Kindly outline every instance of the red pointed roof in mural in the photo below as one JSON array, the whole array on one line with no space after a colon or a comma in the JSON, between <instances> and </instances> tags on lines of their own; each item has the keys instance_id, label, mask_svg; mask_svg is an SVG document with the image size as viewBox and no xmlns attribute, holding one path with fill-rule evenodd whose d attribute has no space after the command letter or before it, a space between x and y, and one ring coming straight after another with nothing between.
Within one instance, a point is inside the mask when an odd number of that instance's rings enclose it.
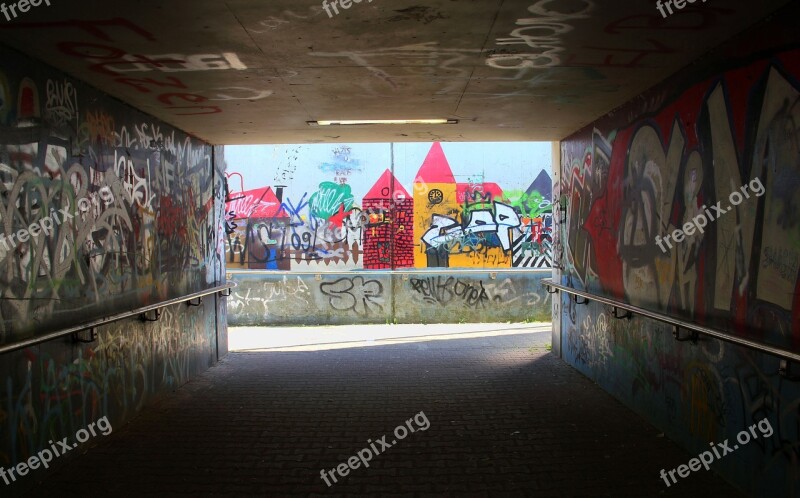
<instances>
[{"instance_id":1,"label":"red pointed roof in mural","mask_svg":"<svg viewBox=\"0 0 800 498\"><path fill-rule=\"evenodd\" d=\"M235 192L230 194L230 201L226 203L226 213L234 212L233 219L255 218L265 218L288 217L286 213L280 209L281 205L276 196L270 187L262 187L262 188L241 192Z\"/></svg>"},{"instance_id":2,"label":"red pointed roof in mural","mask_svg":"<svg viewBox=\"0 0 800 498\"><path fill-rule=\"evenodd\" d=\"M441 146L440 142L434 142L417 174L414 183L455 183L455 178Z\"/></svg>"},{"instance_id":3,"label":"red pointed roof in mural","mask_svg":"<svg viewBox=\"0 0 800 498\"><path fill-rule=\"evenodd\" d=\"M393 191L395 191L403 195L403 198L410 198L410 197L407 191L391 172L390 169L386 169L369 191L364 197L364 199L392 199Z\"/></svg>"},{"instance_id":4,"label":"red pointed roof in mural","mask_svg":"<svg viewBox=\"0 0 800 498\"><path fill-rule=\"evenodd\" d=\"M475 199L476 195L475 192L479 192L482 198L486 199L490 198L494 200L499 200L503 198L504 194L502 189L496 182L486 182L479 184L461 183L457 183L457 203L463 203L467 200Z\"/></svg>"}]
</instances>

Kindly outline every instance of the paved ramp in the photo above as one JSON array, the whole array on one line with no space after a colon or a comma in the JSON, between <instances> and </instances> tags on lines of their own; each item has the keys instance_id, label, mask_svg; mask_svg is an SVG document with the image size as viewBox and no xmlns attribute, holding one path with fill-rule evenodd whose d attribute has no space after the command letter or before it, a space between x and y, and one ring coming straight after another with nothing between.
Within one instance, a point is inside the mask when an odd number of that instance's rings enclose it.
<instances>
[{"instance_id":1,"label":"paved ramp","mask_svg":"<svg viewBox=\"0 0 800 498\"><path fill-rule=\"evenodd\" d=\"M289 352L231 353L226 360L150 408L126 427L116 427L114 433L50 477L36 491L33 496L298 496L321 495L374 496L611 496L615 497L688 496L737 496L735 491L708 472L696 472L668 489L658 475L661 468L672 469L692 458L569 366L548 353L549 331L461 339L429 340L371 347ZM385 435L390 446L371 458L369 469L360 466L328 487L320 476L320 471L338 466ZM392 431L410 419L415 431L398 441ZM425 431L412 418L421 411L430 424Z\"/></svg>"}]
</instances>

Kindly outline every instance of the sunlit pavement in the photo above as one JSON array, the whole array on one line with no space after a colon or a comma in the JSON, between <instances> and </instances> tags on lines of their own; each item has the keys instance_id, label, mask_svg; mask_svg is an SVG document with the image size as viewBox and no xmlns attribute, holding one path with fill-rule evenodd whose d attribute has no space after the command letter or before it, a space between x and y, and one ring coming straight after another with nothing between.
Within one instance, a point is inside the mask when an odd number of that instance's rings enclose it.
<instances>
[{"instance_id":1,"label":"sunlit pavement","mask_svg":"<svg viewBox=\"0 0 800 498\"><path fill-rule=\"evenodd\" d=\"M383 345L436 340L464 339L519 334L530 334L550 331L550 322L538 322L527 324L490 323L484 324L433 324L361 325L306 327L229 327L229 351L307 351Z\"/></svg>"}]
</instances>

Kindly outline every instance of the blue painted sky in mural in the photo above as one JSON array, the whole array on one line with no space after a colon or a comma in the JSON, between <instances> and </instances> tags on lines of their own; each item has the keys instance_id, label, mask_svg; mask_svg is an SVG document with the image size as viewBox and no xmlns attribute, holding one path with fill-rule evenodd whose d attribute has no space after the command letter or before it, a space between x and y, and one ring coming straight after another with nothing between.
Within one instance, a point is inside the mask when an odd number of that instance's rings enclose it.
<instances>
[{"instance_id":1,"label":"blue painted sky in mural","mask_svg":"<svg viewBox=\"0 0 800 498\"><path fill-rule=\"evenodd\" d=\"M409 190L414 178L432 144L427 142L389 143L247 145L225 146L225 155L228 173L237 172L244 176L244 190L279 184L292 185L313 192L320 181L333 180L335 176L345 176L357 200L367 192L384 170L391 167L393 151L395 177ZM550 142L503 142L457 143L446 142L441 144L458 182L495 182L504 186L525 189L543 169L550 173L552 167L551 146ZM232 190L239 190L239 181L231 184Z\"/></svg>"},{"instance_id":2,"label":"blue painted sky in mural","mask_svg":"<svg viewBox=\"0 0 800 498\"><path fill-rule=\"evenodd\" d=\"M338 171L361 171L360 161L352 156L352 148L347 145L342 145L334 148L331 152L332 158L330 162L323 162L318 168L324 172L335 173Z\"/></svg>"}]
</instances>

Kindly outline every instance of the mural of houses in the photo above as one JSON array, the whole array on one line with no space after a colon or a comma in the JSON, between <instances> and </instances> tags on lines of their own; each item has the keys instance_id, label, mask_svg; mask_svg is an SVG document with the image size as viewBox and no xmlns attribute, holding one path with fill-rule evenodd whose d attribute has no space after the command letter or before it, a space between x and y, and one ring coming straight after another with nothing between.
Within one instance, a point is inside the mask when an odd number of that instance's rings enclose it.
<instances>
[{"instance_id":1,"label":"mural of houses","mask_svg":"<svg viewBox=\"0 0 800 498\"><path fill-rule=\"evenodd\" d=\"M484 268L543 267L550 264L551 258L542 251L553 251L546 232L551 228L550 205L551 188L549 175L543 171L525 192L505 192L496 182L457 182L440 144L434 143L417 174L414 183L414 203L415 267L477 267ZM536 189L546 190L544 195Z\"/></svg>"},{"instance_id":2,"label":"mural of houses","mask_svg":"<svg viewBox=\"0 0 800 498\"><path fill-rule=\"evenodd\" d=\"M270 186L257 189L231 194L226 205L226 226L227 238L226 242L227 266L231 268L266 269L290 270L289 261L285 254L279 254L278 240L282 239L288 228L289 217L281 208L281 202L278 196L282 193L282 188L278 188L277 196Z\"/></svg>"},{"instance_id":3,"label":"mural of houses","mask_svg":"<svg viewBox=\"0 0 800 498\"><path fill-rule=\"evenodd\" d=\"M416 248L414 252L414 267L448 267L450 252L445 244L431 238L429 243L422 239L430 230L445 230L451 226L453 217L458 214L457 188L455 178L440 143L433 143L415 178L413 187L415 212L414 221L414 237Z\"/></svg>"},{"instance_id":4,"label":"mural of houses","mask_svg":"<svg viewBox=\"0 0 800 498\"><path fill-rule=\"evenodd\" d=\"M484 180L484 172L476 173L475 163L471 167L471 175L455 176L441 143L432 143L417 171L410 194L398 180L396 168L385 169L372 184L366 177L375 171L357 156L357 146L340 146L313 168L316 173L283 178L290 186L263 187L229 195L227 205L227 263L230 268L289 270L335 269L460 268L547 268L552 263L552 189L550 175L542 169L524 191ZM364 193L359 207L356 194L359 189ZM495 177L503 177L502 171L491 171ZM502 158L502 150L495 153Z\"/></svg>"},{"instance_id":5,"label":"mural of houses","mask_svg":"<svg viewBox=\"0 0 800 498\"><path fill-rule=\"evenodd\" d=\"M388 168L364 197L362 206L366 221L363 237L364 269L384 269L413 267L414 259L414 234L413 230L414 210L414 200L396 179Z\"/></svg>"},{"instance_id":6,"label":"mural of houses","mask_svg":"<svg viewBox=\"0 0 800 498\"><path fill-rule=\"evenodd\" d=\"M521 234L514 242L512 249L512 266L518 268L549 268L552 264L552 230L553 226L552 211L552 179L544 169L531 184L521 197L519 208L523 215L522 220Z\"/></svg>"}]
</instances>

